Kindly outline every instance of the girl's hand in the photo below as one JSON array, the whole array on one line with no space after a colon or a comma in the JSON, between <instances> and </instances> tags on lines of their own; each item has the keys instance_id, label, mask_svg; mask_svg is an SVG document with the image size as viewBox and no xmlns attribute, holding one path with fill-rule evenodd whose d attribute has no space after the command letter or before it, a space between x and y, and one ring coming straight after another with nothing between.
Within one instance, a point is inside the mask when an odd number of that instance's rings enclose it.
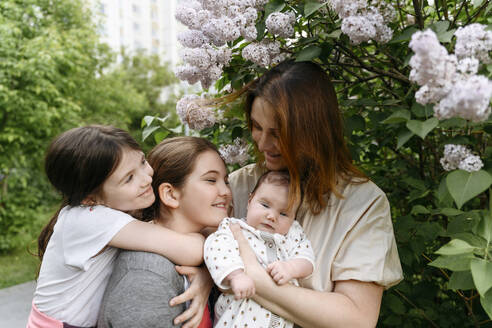
<instances>
[{"instance_id":1,"label":"girl's hand","mask_svg":"<svg viewBox=\"0 0 492 328\"><path fill-rule=\"evenodd\" d=\"M275 284L272 279L258 261L255 254L243 234L239 225L240 224L231 224L230 228L238 244L240 254L245 267L245 272L248 276L252 278L255 284L256 291L263 285L269 282Z\"/></svg>"},{"instance_id":2,"label":"girl's hand","mask_svg":"<svg viewBox=\"0 0 492 328\"><path fill-rule=\"evenodd\" d=\"M180 315L174 319L174 324L178 325L186 321L186 323L181 327L186 328L194 328L198 327L202 319L205 307L207 304L210 292L213 285L213 281L208 271L204 266L198 267L180 266L176 266L176 270L179 274L187 276L190 283L189 288L182 294L175 297L170 301L170 305L174 306L185 302L191 300L189 308Z\"/></svg>"}]
</instances>

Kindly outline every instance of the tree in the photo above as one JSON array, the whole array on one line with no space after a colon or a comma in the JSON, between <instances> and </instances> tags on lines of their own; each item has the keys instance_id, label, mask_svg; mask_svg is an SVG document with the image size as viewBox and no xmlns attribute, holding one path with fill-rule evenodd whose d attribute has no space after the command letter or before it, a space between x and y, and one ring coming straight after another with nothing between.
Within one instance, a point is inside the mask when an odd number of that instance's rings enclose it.
<instances>
[{"instance_id":1,"label":"tree","mask_svg":"<svg viewBox=\"0 0 492 328\"><path fill-rule=\"evenodd\" d=\"M0 2L0 250L5 251L17 246L21 232L29 230L43 208L51 205L60 197L54 193L44 177L42 165L44 154L50 140L66 129L87 124L110 124L133 131L136 138L140 139L140 124L142 116L148 113L163 115L166 108L158 102L159 89L174 82L165 64L160 63L158 57L141 55L134 58L124 55L124 62L120 66L115 63L116 56L107 45L100 43L92 15L87 6L78 0L5 0Z\"/></svg>"},{"instance_id":2,"label":"tree","mask_svg":"<svg viewBox=\"0 0 492 328\"><path fill-rule=\"evenodd\" d=\"M185 48L183 55L184 65L177 69L178 77L191 83L200 82L205 90L213 84L221 97L231 89L237 90L286 57L299 61L314 60L327 70L334 81L346 122L346 136L355 162L386 192L391 203L395 232L406 280L387 292L383 299L380 326L424 327L489 326L492 315L492 198L492 157L490 103L492 92L490 53L492 49L492 32L490 28L492 4L489 0L408 1L328 1L260 0L244 3L233 10L226 0L213 2L204 0L177 10L176 17L190 29L178 37ZM186 126L200 130L188 132L208 137L223 148L239 138L249 138L239 103L215 111L202 105L197 96L187 96L178 102L177 111ZM167 132L170 127L165 120L147 119L146 131ZM231 164L247 149L236 140Z\"/></svg>"}]
</instances>

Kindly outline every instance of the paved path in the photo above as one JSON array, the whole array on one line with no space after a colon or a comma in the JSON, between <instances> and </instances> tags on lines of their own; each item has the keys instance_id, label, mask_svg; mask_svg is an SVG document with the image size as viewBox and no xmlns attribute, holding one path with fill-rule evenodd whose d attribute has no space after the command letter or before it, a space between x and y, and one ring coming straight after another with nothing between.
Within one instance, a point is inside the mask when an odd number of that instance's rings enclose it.
<instances>
[{"instance_id":1,"label":"paved path","mask_svg":"<svg viewBox=\"0 0 492 328\"><path fill-rule=\"evenodd\" d=\"M30 311L32 299L35 288L35 284L34 280L29 282L25 283L0 290L0 328L25 328Z\"/></svg>"}]
</instances>

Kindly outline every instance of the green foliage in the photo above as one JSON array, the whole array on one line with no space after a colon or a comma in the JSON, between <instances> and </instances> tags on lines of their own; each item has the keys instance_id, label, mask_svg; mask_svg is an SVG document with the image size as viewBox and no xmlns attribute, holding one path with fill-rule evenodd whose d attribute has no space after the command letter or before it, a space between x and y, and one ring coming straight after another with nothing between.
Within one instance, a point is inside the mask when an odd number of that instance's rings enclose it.
<instances>
[{"instance_id":1,"label":"green foliage","mask_svg":"<svg viewBox=\"0 0 492 328\"><path fill-rule=\"evenodd\" d=\"M266 5L257 22L258 40L275 38L265 30L265 20L270 12L291 10L296 13L296 37L288 41L275 37L282 45L282 49L298 61L313 60L318 63L331 75L345 119L346 138L355 161L371 179L387 193L391 206L399 253L404 271L405 280L385 293L381 310L379 326L422 327L466 327L490 326L492 316L491 242L492 210L487 208L491 198L492 150L492 119L475 124L458 117L439 121L433 115L433 105L423 106L415 102L415 93L419 87L409 81L411 50L407 47L413 33L429 28L435 31L441 43L452 53L455 41L454 33L458 27L474 23L489 24L490 30L492 3L486 0L468 1L463 0L433 1L432 5L423 0L389 1L396 9L396 20L389 25L394 32L393 39L384 45L371 41L356 45L351 44L347 36L341 33L341 20L328 6L317 1L272 0ZM223 115L224 119L213 127L200 132L190 131L175 122L146 119L143 123L147 136L153 134L156 142L173 133L191 133L207 137L218 144L231 143L234 135L249 137L239 103L233 103ZM244 59L239 54L246 43L240 39L227 45L232 49L233 59L216 84L220 96L226 94L226 85L238 90L266 70ZM445 172L440 163L444 146L450 143L466 145L482 158L485 165L481 171L470 173L462 171ZM480 65L479 74L492 77L492 66Z\"/></svg>"},{"instance_id":2,"label":"green foliage","mask_svg":"<svg viewBox=\"0 0 492 328\"><path fill-rule=\"evenodd\" d=\"M163 104L159 101L161 89L175 82L166 64L162 64L157 56L137 55L133 57L123 54L121 64L115 64L116 55L111 52L108 46L100 43L93 18L85 2L80 0L1 0L0 5L0 253L14 248L22 242L20 236L27 231L40 228L34 225L39 209L59 201L59 196L53 192L44 176L43 167L43 157L49 141L64 130L74 127L93 123L113 125L130 130L138 140L140 136L140 120L145 114L164 115L174 103Z\"/></svg>"}]
</instances>

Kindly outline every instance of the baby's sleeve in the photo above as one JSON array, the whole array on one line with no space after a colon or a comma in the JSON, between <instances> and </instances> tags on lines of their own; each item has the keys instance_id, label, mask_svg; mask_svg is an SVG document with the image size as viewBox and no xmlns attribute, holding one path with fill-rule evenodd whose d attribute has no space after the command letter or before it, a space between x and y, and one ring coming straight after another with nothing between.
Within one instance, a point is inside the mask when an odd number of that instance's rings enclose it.
<instances>
[{"instance_id":1,"label":"baby's sleeve","mask_svg":"<svg viewBox=\"0 0 492 328\"><path fill-rule=\"evenodd\" d=\"M204 260L211 275L216 285L222 289L230 289L229 285L224 284L224 279L232 272L238 269L244 269L244 265L240 256L238 245L229 227L231 222L231 218L226 218L220 224L217 231L209 236L206 240L204 246Z\"/></svg>"},{"instance_id":2,"label":"baby's sleeve","mask_svg":"<svg viewBox=\"0 0 492 328\"><path fill-rule=\"evenodd\" d=\"M304 232L302 228L297 221L294 221L288 236L290 246L289 253L289 259L304 259L309 261L313 266L313 273L315 266L315 257L313 249L311 243Z\"/></svg>"}]
</instances>

